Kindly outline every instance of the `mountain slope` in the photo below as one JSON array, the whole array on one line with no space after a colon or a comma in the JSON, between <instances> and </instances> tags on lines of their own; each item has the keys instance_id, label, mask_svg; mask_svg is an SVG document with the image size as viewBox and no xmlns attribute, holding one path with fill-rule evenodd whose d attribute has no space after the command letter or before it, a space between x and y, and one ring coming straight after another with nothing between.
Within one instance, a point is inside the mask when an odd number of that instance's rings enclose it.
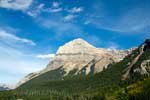
<instances>
[{"instance_id":1,"label":"mountain slope","mask_svg":"<svg viewBox=\"0 0 150 100\"><path fill-rule=\"evenodd\" d=\"M110 50L101 48L97 48L91 45L82 39L79 38L69 42L59 48L55 56L52 61L50 61L46 68L41 71L36 73L32 73L27 76L22 80L19 82L18 86L36 77L42 77L47 75L47 77L45 79L46 81L55 79L56 80L61 78L61 79L66 76L72 76L80 74L88 75L88 74L101 72L104 68L105 70L109 64L112 64L118 62L124 58L126 56L131 53L134 49L124 50ZM57 74L56 76L54 75ZM38 78L34 79L35 80ZM42 79L44 79L43 77Z\"/></svg>"},{"instance_id":2,"label":"mountain slope","mask_svg":"<svg viewBox=\"0 0 150 100\"><path fill-rule=\"evenodd\" d=\"M65 91L73 90L73 92L84 92L86 89L88 93L89 91L90 93L91 89L95 90L99 89L103 91L103 88L107 90L107 91L117 89L120 84L120 80L121 81L124 69L127 68L127 64L130 60L131 62L131 55L129 55L122 61L118 63L111 65L108 66L108 68L97 74L90 74L86 76L79 74L74 76L68 77L70 76L65 76L64 75L63 80L52 80L46 79L45 81L45 75L47 78L51 77L52 73L52 71L47 72L47 73L37 77L22 85L19 89L27 89L29 88L34 90L35 89L40 89L40 90L44 89L44 90L48 88L49 89L51 89ZM138 51L136 50L132 51L134 52L134 53Z\"/></svg>"},{"instance_id":3,"label":"mountain slope","mask_svg":"<svg viewBox=\"0 0 150 100\"><path fill-rule=\"evenodd\" d=\"M149 56L150 50L150 40L148 39L138 48L138 52L136 56L136 58L135 56L131 62L128 63L130 63L126 70L124 76L123 74L123 79L126 79L132 76L135 76L135 74L144 75L149 75L150 73L150 54Z\"/></svg>"},{"instance_id":4,"label":"mountain slope","mask_svg":"<svg viewBox=\"0 0 150 100\"><path fill-rule=\"evenodd\" d=\"M68 91L68 89L74 90L74 92L83 92L88 89L91 91L91 89L95 90L96 89L106 88L107 92L108 91L112 89L114 90L114 88L117 89L119 85L121 85L122 81L123 83L126 82L122 80L122 76L123 76L125 72L123 71L129 67L131 63L140 53L141 45L140 47L133 51L133 53L124 58L124 60L118 63L111 65L106 69L99 73L94 75L92 74L87 75L89 76L85 76L81 74L79 74L75 76L70 77L66 76L63 77L63 80L60 80L60 79L56 81L54 80L52 81L48 79L46 80L44 79L45 75L47 78L50 77L51 77L52 73L51 71L47 72L47 73L33 79L20 87L21 90L21 88L24 89L28 88L37 89L44 89L48 88L56 90L67 91ZM133 66L136 66L137 69L137 63L138 65L139 63L138 67L140 67L141 63L146 60L150 59L150 52L149 50L145 50L147 51L144 51L137 61L135 63ZM131 79L132 81L128 83L132 83L136 81L137 81L135 76L137 75L137 72L135 71L135 73L130 73L132 77L129 80ZM139 75L143 76L140 72ZM137 70L133 68L131 68L133 69L131 70ZM138 77L139 79L141 78L139 77ZM78 88L75 87L78 86Z\"/></svg>"},{"instance_id":5,"label":"mountain slope","mask_svg":"<svg viewBox=\"0 0 150 100\"><path fill-rule=\"evenodd\" d=\"M117 63L111 64L105 69L101 72L94 74L89 74L85 76L84 74L80 74L74 75L76 71L76 70L71 71L70 73L65 76L60 75L65 73L61 66L60 68L59 68L45 73L34 78L22 85L16 89L5 93L6 94L10 97L15 97L16 99L16 94L21 98L26 100L144 100L149 100L149 89L145 89L150 87L149 76L149 71L150 49L149 42L144 42L144 43L134 50L133 51L130 55L126 56L123 60ZM126 72L129 72L128 78L124 79L123 77ZM146 71L147 72L143 74L143 69L144 67ZM140 53L142 47L143 51L142 54ZM139 58L135 61L133 60L137 58L138 57ZM2 92L2 97L5 98L5 94L4 97ZM132 90L136 92L133 94ZM141 46L144 45L144 48ZM0 95L1 96L1 92Z\"/></svg>"}]
</instances>

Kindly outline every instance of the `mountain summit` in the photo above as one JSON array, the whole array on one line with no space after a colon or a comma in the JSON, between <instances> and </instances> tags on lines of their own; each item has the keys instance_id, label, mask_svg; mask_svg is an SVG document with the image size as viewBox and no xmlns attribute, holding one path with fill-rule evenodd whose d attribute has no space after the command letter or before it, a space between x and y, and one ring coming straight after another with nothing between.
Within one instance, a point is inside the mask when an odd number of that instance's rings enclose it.
<instances>
[{"instance_id":1,"label":"mountain summit","mask_svg":"<svg viewBox=\"0 0 150 100\"><path fill-rule=\"evenodd\" d=\"M91 71L95 73L95 72L99 72L103 70L104 66L106 69L108 65L112 63L117 62L121 60L126 56L131 53L132 49L126 50L110 50L102 48L97 48L90 44L84 40L80 38L76 39L75 39L67 43L62 46L61 45L57 51L56 55L53 60L54 61L50 61L46 69L43 70L43 72L46 72L50 70L54 70L61 67L65 71L66 75L72 70L77 70L76 74L81 73L83 70L83 68L85 72L83 73L87 74L91 72ZM91 68L92 67L94 68Z\"/></svg>"},{"instance_id":2,"label":"mountain summit","mask_svg":"<svg viewBox=\"0 0 150 100\"><path fill-rule=\"evenodd\" d=\"M70 54L68 53L73 54L74 54L77 53L75 54L80 53L90 53L97 48L95 48L95 47L91 45L87 42L84 40L80 38L76 39L67 43L64 45L59 47L59 48L56 54Z\"/></svg>"},{"instance_id":3,"label":"mountain summit","mask_svg":"<svg viewBox=\"0 0 150 100\"><path fill-rule=\"evenodd\" d=\"M46 77L50 80L53 79L57 79L62 78L69 75L72 76L81 74L83 75L87 75L91 73L95 73L103 71L102 70L107 68L109 64L112 64L121 60L126 56L131 53L133 49L125 50L113 50L101 48L97 48L93 46L84 40L79 38L78 38L67 43L62 46L59 47L55 56L52 61L50 61L46 68L41 71L36 73L32 73L28 75L22 80L19 82L18 86L38 76L42 76L41 77L45 74L49 73L49 75L47 75L52 77ZM57 78L56 76L57 73Z\"/></svg>"},{"instance_id":4,"label":"mountain summit","mask_svg":"<svg viewBox=\"0 0 150 100\"><path fill-rule=\"evenodd\" d=\"M32 73L27 76L20 82L20 86L14 90L15 94L12 94L15 98L17 93L20 98L22 96L28 98L43 100L44 99L59 100L57 99L63 98L62 100L93 100L149 100L150 82L150 40L148 39L137 48L136 49L122 50L109 50L102 48L97 48L89 44L83 40L78 39L70 42L60 47L56 55L53 60L49 62L49 63L45 69L41 71L36 73ZM36 95L29 95L35 92L44 94L38 96ZM27 93L28 90L30 94L22 95L22 93ZM3 96L9 97L13 97L6 94ZM47 95L44 93L51 93Z\"/></svg>"}]
</instances>

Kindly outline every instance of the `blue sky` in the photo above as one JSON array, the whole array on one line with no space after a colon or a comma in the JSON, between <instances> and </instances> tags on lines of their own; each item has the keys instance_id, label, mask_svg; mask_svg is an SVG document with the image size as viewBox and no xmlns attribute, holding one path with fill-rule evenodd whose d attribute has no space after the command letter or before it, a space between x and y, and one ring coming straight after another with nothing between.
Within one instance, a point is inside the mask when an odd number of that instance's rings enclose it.
<instances>
[{"instance_id":1,"label":"blue sky","mask_svg":"<svg viewBox=\"0 0 150 100\"><path fill-rule=\"evenodd\" d=\"M44 68L50 59L50 57L53 57L58 47L62 45L67 42L76 38L82 38L97 47L117 49L127 49L131 47L135 47L142 43L146 38L150 36L150 0L85 0L23 0L0 0L0 63L0 83L14 84L20 79L27 74L31 72L37 71Z\"/></svg>"}]
</instances>

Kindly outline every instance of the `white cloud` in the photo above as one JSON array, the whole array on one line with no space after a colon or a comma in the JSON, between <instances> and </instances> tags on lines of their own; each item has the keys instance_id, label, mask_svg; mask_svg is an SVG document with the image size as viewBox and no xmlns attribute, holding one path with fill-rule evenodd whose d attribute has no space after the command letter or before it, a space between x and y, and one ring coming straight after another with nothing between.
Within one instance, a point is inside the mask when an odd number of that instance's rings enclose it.
<instances>
[{"instance_id":1,"label":"white cloud","mask_svg":"<svg viewBox=\"0 0 150 100\"><path fill-rule=\"evenodd\" d=\"M33 50L32 48L33 51L31 51L31 48L27 45L22 45L23 43L31 45L35 45L36 44L32 41L24 38L21 38L13 34L10 34L11 32L4 31L3 29L0 29L0 63L0 82L2 82L8 84L14 84L28 74L32 72L38 71L44 68L48 62L47 60L41 60L36 57L37 54L34 54Z\"/></svg>"},{"instance_id":2,"label":"white cloud","mask_svg":"<svg viewBox=\"0 0 150 100\"><path fill-rule=\"evenodd\" d=\"M60 7L60 3L58 2L53 2L50 8L47 8L42 11L47 12L56 13L62 11L63 9L64 8Z\"/></svg>"},{"instance_id":3,"label":"white cloud","mask_svg":"<svg viewBox=\"0 0 150 100\"><path fill-rule=\"evenodd\" d=\"M27 14L28 15L32 17L36 17L37 15L37 13L33 13L33 11L28 11Z\"/></svg>"},{"instance_id":4,"label":"white cloud","mask_svg":"<svg viewBox=\"0 0 150 100\"><path fill-rule=\"evenodd\" d=\"M39 9L41 9L46 5L42 3L43 4L40 4L36 7Z\"/></svg>"},{"instance_id":5,"label":"white cloud","mask_svg":"<svg viewBox=\"0 0 150 100\"><path fill-rule=\"evenodd\" d=\"M50 8L45 11L50 12L54 13L59 12L63 10L62 8Z\"/></svg>"},{"instance_id":6,"label":"white cloud","mask_svg":"<svg viewBox=\"0 0 150 100\"><path fill-rule=\"evenodd\" d=\"M11 47L12 46L5 46L5 44L0 44L0 56L1 54L0 61L0 82L2 82L8 84L14 84L28 74L32 72L38 71L42 69L46 66L47 62L48 61L42 61L39 59L34 56L36 55L24 53L23 50L19 50Z\"/></svg>"},{"instance_id":7,"label":"white cloud","mask_svg":"<svg viewBox=\"0 0 150 100\"><path fill-rule=\"evenodd\" d=\"M3 41L8 41L6 42L10 41L14 41L24 43L31 45L34 45L32 46L36 45L33 41L23 38L18 37L3 30L0 30L0 39Z\"/></svg>"},{"instance_id":8,"label":"white cloud","mask_svg":"<svg viewBox=\"0 0 150 100\"><path fill-rule=\"evenodd\" d=\"M78 13L83 11L83 8L81 7L73 7L72 9L68 10L68 12L73 13Z\"/></svg>"},{"instance_id":9,"label":"white cloud","mask_svg":"<svg viewBox=\"0 0 150 100\"><path fill-rule=\"evenodd\" d=\"M60 6L59 2L53 2L52 7L57 8Z\"/></svg>"},{"instance_id":10,"label":"white cloud","mask_svg":"<svg viewBox=\"0 0 150 100\"><path fill-rule=\"evenodd\" d=\"M53 59L55 56L55 54L49 54L43 55L39 54L41 55L37 55L37 58L44 59Z\"/></svg>"},{"instance_id":11,"label":"white cloud","mask_svg":"<svg viewBox=\"0 0 150 100\"><path fill-rule=\"evenodd\" d=\"M26 11L27 14L32 17L37 17L37 15L38 15L42 12L43 12L45 4L41 3L43 4L40 4L34 8L30 9L31 10Z\"/></svg>"},{"instance_id":12,"label":"white cloud","mask_svg":"<svg viewBox=\"0 0 150 100\"><path fill-rule=\"evenodd\" d=\"M3 8L11 9L16 10L24 10L28 9L31 4L32 4L33 0L0 0L0 7Z\"/></svg>"},{"instance_id":13,"label":"white cloud","mask_svg":"<svg viewBox=\"0 0 150 100\"><path fill-rule=\"evenodd\" d=\"M39 18L38 23L39 25L45 28L55 32L56 34L51 37L51 38L55 39L53 38L60 40L60 36L62 38L66 38L66 36L71 37L77 37L81 35L79 34L75 34L78 33L84 33L82 29L80 29L80 27L75 24L68 22L67 23L61 20L51 18L53 19L50 18L48 19L42 19L44 18L40 19ZM62 27L59 26L64 26ZM71 34L73 35L70 35Z\"/></svg>"},{"instance_id":14,"label":"white cloud","mask_svg":"<svg viewBox=\"0 0 150 100\"><path fill-rule=\"evenodd\" d=\"M70 14L64 17L64 21L70 21L77 17L77 16Z\"/></svg>"}]
</instances>

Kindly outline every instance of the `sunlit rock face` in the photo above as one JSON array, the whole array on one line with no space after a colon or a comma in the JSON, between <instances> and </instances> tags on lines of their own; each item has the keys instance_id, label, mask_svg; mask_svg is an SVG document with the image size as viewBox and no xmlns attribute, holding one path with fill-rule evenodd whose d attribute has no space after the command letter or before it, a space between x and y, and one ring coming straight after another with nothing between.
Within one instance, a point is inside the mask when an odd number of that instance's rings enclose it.
<instances>
[{"instance_id":1,"label":"sunlit rock face","mask_svg":"<svg viewBox=\"0 0 150 100\"><path fill-rule=\"evenodd\" d=\"M104 54L104 52L99 50L93 46L89 44L85 41L81 39L76 39L60 47L59 48L52 62L50 62L47 68L48 69L53 70L51 69L55 69L61 66L63 66L64 69L69 69L71 70L73 68L78 68L76 67L80 68L85 65L89 62L96 57L102 58L98 55L100 55L100 53Z\"/></svg>"},{"instance_id":2,"label":"sunlit rock face","mask_svg":"<svg viewBox=\"0 0 150 100\"><path fill-rule=\"evenodd\" d=\"M76 69L78 70L77 74L81 70L86 66L85 70L87 75L91 70L89 69L93 69L95 73L96 72L99 72L103 70L103 68L107 68L108 65L112 63L117 62L121 60L126 56L131 53L132 50L110 50L102 48L97 48L91 45L82 39L79 38L69 42L62 46L60 46L57 52L55 57L54 58L52 62L51 60L47 67L44 71L47 71L56 69L60 67L62 67L65 71L67 73L74 69ZM91 68L92 67L94 68Z\"/></svg>"},{"instance_id":3,"label":"sunlit rock face","mask_svg":"<svg viewBox=\"0 0 150 100\"><path fill-rule=\"evenodd\" d=\"M90 72L95 73L102 71L105 67L106 69L108 65L112 63L119 62L121 59L122 61L124 57L131 53L134 49L124 50L114 50L101 48L97 48L93 46L84 40L79 38L80 39L76 39L67 43L62 46L60 46L56 53L55 57L49 62L46 68L39 72L30 74L24 78L24 79L20 81L18 86L30 80L35 77L39 76L40 75L51 70L54 70L60 68L65 72L64 77L66 74L67 76L69 72L73 70L76 70L75 76L76 74L85 73L85 75L89 74Z\"/></svg>"},{"instance_id":4,"label":"sunlit rock face","mask_svg":"<svg viewBox=\"0 0 150 100\"><path fill-rule=\"evenodd\" d=\"M70 42L65 44L65 45L59 47L59 48L56 54L73 54L84 53L93 54L93 51L97 49L97 48L91 45L82 39L78 38L80 39L76 39L72 41L70 41Z\"/></svg>"}]
</instances>

